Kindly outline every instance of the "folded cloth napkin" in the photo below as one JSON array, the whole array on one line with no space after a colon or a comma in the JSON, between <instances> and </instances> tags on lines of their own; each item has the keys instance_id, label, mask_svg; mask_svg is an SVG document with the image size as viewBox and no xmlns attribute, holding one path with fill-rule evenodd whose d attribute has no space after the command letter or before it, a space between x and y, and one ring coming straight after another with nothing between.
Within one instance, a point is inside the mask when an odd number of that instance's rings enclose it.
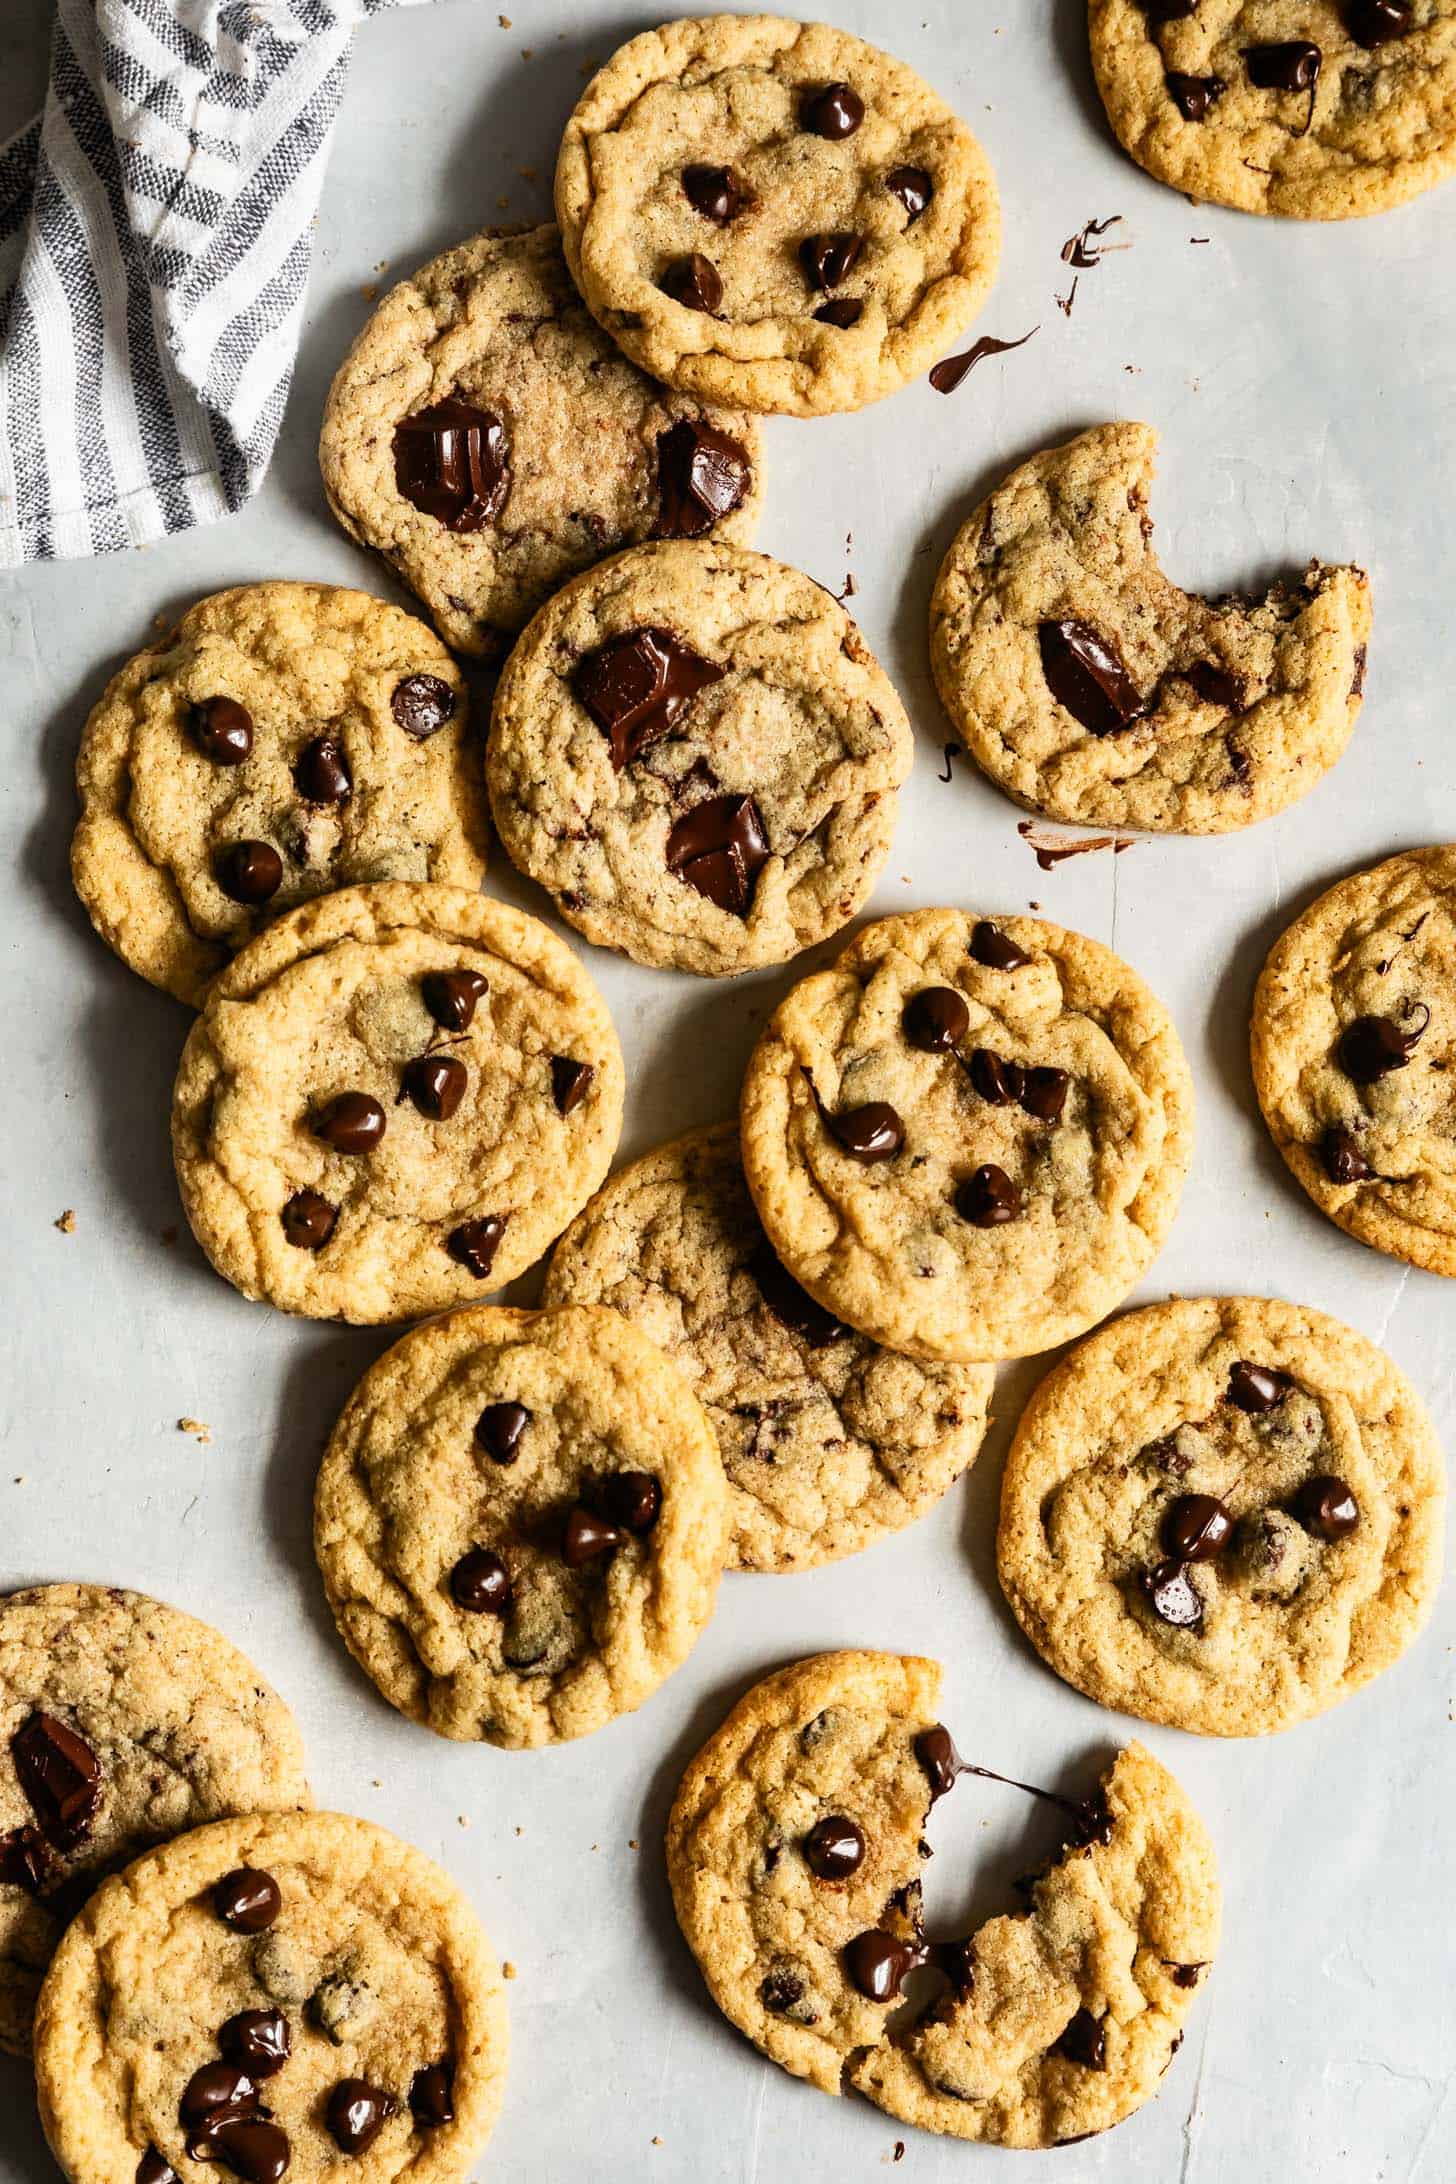
<instances>
[{"instance_id":1,"label":"folded cloth napkin","mask_svg":"<svg viewBox=\"0 0 1456 2184\"><path fill-rule=\"evenodd\" d=\"M114 551L210 521L241 506L261 484L280 428L296 350L318 200L353 31L361 17L419 0L58 0L46 111L0 152L0 567Z\"/></svg>"}]
</instances>

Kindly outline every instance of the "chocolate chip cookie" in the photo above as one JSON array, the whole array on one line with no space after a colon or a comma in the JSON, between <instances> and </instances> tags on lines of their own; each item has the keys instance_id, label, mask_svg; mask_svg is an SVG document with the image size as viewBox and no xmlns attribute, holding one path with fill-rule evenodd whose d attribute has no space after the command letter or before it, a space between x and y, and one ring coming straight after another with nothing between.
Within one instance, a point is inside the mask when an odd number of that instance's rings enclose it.
<instances>
[{"instance_id":1,"label":"chocolate chip cookie","mask_svg":"<svg viewBox=\"0 0 1456 2184\"><path fill-rule=\"evenodd\" d=\"M812 579L765 556L709 541L641 546L585 573L543 608L512 651L496 692L488 754L490 800L497 830L513 863L553 894L564 916L591 941L622 950L642 963L719 976L782 961L838 930L864 903L890 847L900 786L912 765L913 735L898 696L844 609Z\"/></svg>"},{"instance_id":2,"label":"chocolate chip cookie","mask_svg":"<svg viewBox=\"0 0 1456 2184\"><path fill-rule=\"evenodd\" d=\"M335 514L352 537L381 554L425 603L445 639L461 652L491 657L500 653L555 588L604 555L647 539L713 536L748 545L760 507L760 435L755 420L664 389L631 364L588 313L567 272L555 226L481 234L436 258L386 296L355 341L331 388L319 449L325 488Z\"/></svg>"},{"instance_id":3,"label":"chocolate chip cookie","mask_svg":"<svg viewBox=\"0 0 1456 2184\"><path fill-rule=\"evenodd\" d=\"M349 1650L393 1706L444 1736L522 1750L586 1735L639 1706L686 1657L712 1613L726 1542L726 1489L713 1431L687 1383L645 1336L606 1308L570 1306L536 1313L487 1308L455 1313L408 1334L365 1375L335 1427L317 1478L314 1545L335 1620Z\"/></svg>"},{"instance_id":4,"label":"chocolate chip cookie","mask_svg":"<svg viewBox=\"0 0 1456 2184\"><path fill-rule=\"evenodd\" d=\"M1190 196L1250 212L1331 221L1379 212L1429 189L1456 169L1456 11L1451 0L1263 0L1254 8L1239 0L1089 0L1089 27L1096 80L1113 129L1124 147L1146 171Z\"/></svg>"},{"instance_id":5,"label":"chocolate chip cookie","mask_svg":"<svg viewBox=\"0 0 1456 2184\"><path fill-rule=\"evenodd\" d=\"M1122 1299L1155 1257L1175 1212L1192 1149L1192 1084L1176 1031L1162 1006L1130 966L1095 941L1033 918L986 919L942 908L886 919L866 928L831 969L802 980L780 1005L750 1059L742 1093L743 1168L770 1244L798 1281L830 1312L896 1350L931 1360L969 1361L1024 1355L1081 1334Z\"/></svg>"},{"instance_id":6,"label":"chocolate chip cookie","mask_svg":"<svg viewBox=\"0 0 1456 2184\"><path fill-rule=\"evenodd\" d=\"M231 589L203 600L117 674L87 721L76 766L82 811L72 845L73 883L98 932L121 958L154 984L199 1007L215 973L270 920L328 891L359 882L432 880L475 888L484 874L488 827L477 752L467 735L467 695L458 668L433 634L414 618L366 593L307 583L273 582Z\"/></svg>"},{"instance_id":7,"label":"chocolate chip cookie","mask_svg":"<svg viewBox=\"0 0 1456 2184\"><path fill-rule=\"evenodd\" d=\"M965 1776L996 1784L1008 1779L963 1762L937 1714L940 1672L933 1660L848 1651L802 1661L752 1688L687 1769L668 1822L667 1866L679 1922L720 2010L773 2061L831 2094L852 2086L895 2117L941 2134L1029 2149L1065 2143L1115 2125L1156 2093L1218 1944L1219 1896L1213 1853L1202 1825L1177 1783L1141 1745L1127 1747L1087 1799L1031 1792L1059 1816L1060 1850L1019 1884L1025 1907L952 1939L926 1939L921 1880L931 1806ZM902 1986L911 1973L923 1975L912 2000Z\"/></svg>"},{"instance_id":8,"label":"chocolate chip cookie","mask_svg":"<svg viewBox=\"0 0 1456 2184\"><path fill-rule=\"evenodd\" d=\"M997 1557L1003 1590L1028 1637L1057 1673L1105 1706L1204 1734L1252 1736L1285 1728L1347 1697L1393 1663L1417 1635L1433 1603L1440 1576L1444 1487L1440 1447L1415 1391L1383 1352L1334 1318L1275 1300L1236 1297L1175 1301L1131 1314L1083 1342L1038 1388L1021 1419L1004 1475Z\"/></svg>"},{"instance_id":9,"label":"chocolate chip cookie","mask_svg":"<svg viewBox=\"0 0 1456 2184\"><path fill-rule=\"evenodd\" d=\"M214 1822L151 1852L99 1891L60 1945L36 2013L36 2080L47 2139L71 2184L171 2184L218 2169L255 2184L334 2184L345 2175L364 2184L461 2184L491 2132L503 2094L509 2033L500 1975L470 1903L427 1857L371 1823L334 1813L283 1813Z\"/></svg>"},{"instance_id":10,"label":"chocolate chip cookie","mask_svg":"<svg viewBox=\"0 0 1456 2184\"><path fill-rule=\"evenodd\" d=\"M446 887L385 885L343 891L298 909L269 928L218 978L184 1049L173 1099L172 1144L183 1204L195 1235L217 1270L245 1294L310 1317L385 1323L476 1299L508 1283L538 1259L604 1178L620 1130L624 1079L620 1048L604 1005L571 951L539 922L498 901Z\"/></svg>"},{"instance_id":11,"label":"chocolate chip cookie","mask_svg":"<svg viewBox=\"0 0 1456 2184\"><path fill-rule=\"evenodd\" d=\"M1456 1275L1456 1109L1451 1088L1456 1061L1456 845L1410 851L1338 883L1300 916L1272 949L1256 988L1252 1027L1253 1078L1265 1121L1287 1165L1320 1209L1359 1241L1438 1274Z\"/></svg>"},{"instance_id":12,"label":"chocolate chip cookie","mask_svg":"<svg viewBox=\"0 0 1456 2184\"><path fill-rule=\"evenodd\" d=\"M58 1583L0 1597L0 2047L23 2056L29 2049L34 2001L63 1928L103 1877L165 1838L223 1815L310 1803L299 1732L287 1708L244 1656L214 1629L141 1594L86 1584Z\"/></svg>"},{"instance_id":13,"label":"chocolate chip cookie","mask_svg":"<svg viewBox=\"0 0 1456 2184\"><path fill-rule=\"evenodd\" d=\"M928 1512L974 1459L986 1426L994 1375L987 1366L929 1365L892 1353L835 1319L797 1285L766 1242L743 1177L736 1124L698 1131L656 1150L610 1179L557 1244L546 1280L546 1303L609 1304L655 1341L693 1387L715 1430L729 1485L732 1566L773 1572L807 1568L857 1551Z\"/></svg>"},{"instance_id":14,"label":"chocolate chip cookie","mask_svg":"<svg viewBox=\"0 0 1456 2184\"><path fill-rule=\"evenodd\" d=\"M990 165L974 136L908 66L833 27L757 14L676 21L628 41L592 80L567 125L556 171L556 206L567 261L591 311L633 359L666 384L708 400L803 416L853 409L890 392L937 359L977 313L993 281L999 252L999 205Z\"/></svg>"},{"instance_id":15,"label":"chocolate chip cookie","mask_svg":"<svg viewBox=\"0 0 1456 2184\"><path fill-rule=\"evenodd\" d=\"M1269 817L1309 791L1342 754L1361 705L1371 615L1368 579L1360 569L1311 563L1302 583L1277 583L1265 595L1211 601L1183 592L1164 575L1151 549L1147 508L1158 436L1150 427L1129 422L1099 427L1022 465L967 519L942 564L931 607L931 659L939 694L967 748L986 773L1023 807L1065 821L1188 833L1220 833Z\"/></svg>"}]
</instances>

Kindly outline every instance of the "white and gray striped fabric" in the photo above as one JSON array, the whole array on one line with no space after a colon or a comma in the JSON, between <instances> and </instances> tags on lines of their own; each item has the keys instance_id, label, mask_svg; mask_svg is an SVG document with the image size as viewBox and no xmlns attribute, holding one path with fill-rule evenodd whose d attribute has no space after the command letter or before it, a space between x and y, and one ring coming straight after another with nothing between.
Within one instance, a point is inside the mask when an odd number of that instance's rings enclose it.
<instances>
[{"instance_id":1,"label":"white and gray striped fabric","mask_svg":"<svg viewBox=\"0 0 1456 2184\"><path fill-rule=\"evenodd\" d=\"M362 16L421 0L58 0L46 111L0 151L0 566L112 552L211 521L241 506L260 486L279 431L296 351L318 198L353 32Z\"/></svg>"}]
</instances>

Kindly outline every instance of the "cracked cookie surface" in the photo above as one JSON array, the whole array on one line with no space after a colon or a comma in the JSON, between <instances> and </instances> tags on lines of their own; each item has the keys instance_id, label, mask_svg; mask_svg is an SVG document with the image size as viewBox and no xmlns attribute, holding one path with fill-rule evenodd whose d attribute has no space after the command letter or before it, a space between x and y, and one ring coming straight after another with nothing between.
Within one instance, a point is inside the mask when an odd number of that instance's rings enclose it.
<instances>
[{"instance_id":1,"label":"cracked cookie surface","mask_svg":"<svg viewBox=\"0 0 1456 2184\"><path fill-rule=\"evenodd\" d=\"M940 697L974 759L997 784L1025 808L1068 822L1212 834L1243 827L1281 810L1311 789L1345 749L1360 707L1371 616L1368 580L1360 569L1311 564L1303 583L1277 585L1264 596L1211 601L1183 592L1164 575L1151 550L1148 503L1157 439L1151 427L1129 421L1096 428L1019 466L965 522L943 562L930 609L931 660Z\"/></svg>"},{"instance_id":2,"label":"cracked cookie surface","mask_svg":"<svg viewBox=\"0 0 1456 2184\"><path fill-rule=\"evenodd\" d=\"M437 638L419 620L370 595L337 587L281 581L241 587L205 598L115 676L87 721L76 765L82 811L71 847L73 883L99 934L132 969L196 1007L214 976L267 921L338 887L387 879L477 886L485 870L488 827L477 749L467 735L467 694L459 670Z\"/></svg>"},{"instance_id":3,"label":"cracked cookie surface","mask_svg":"<svg viewBox=\"0 0 1456 2184\"><path fill-rule=\"evenodd\" d=\"M556 171L556 206L567 261L591 311L634 360L667 384L715 401L805 416L852 409L890 392L940 357L978 311L996 274L1000 223L995 180L979 142L919 76L902 62L830 26L756 14L678 21L630 40L591 81L566 127Z\"/></svg>"},{"instance_id":4,"label":"cracked cookie surface","mask_svg":"<svg viewBox=\"0 0 1456 2184\"><path fill-rule=\"evenodd\" d=\"M706 541L640 546L584 574L542 609L512 652L495 695L487 769L494 824L513 863L553 894L564 917L593 942L622 950L641 963L719 976L785 960L838 930L864 903L891 845L900 785L911 770L913 735L900 699L844 609L809 577L765 556Z\"/></svg>"},{"instance_id":5,"label":"cracked cookie surface","mask_svg":"<svg viewBox=\"0 0 1456 2184\"><path fill-rule=\"evenodd\" d=\"M1003 1478L997 1562L1003 1590L1028 1637L1056 1672L1103 1705L1188 1730L1236 1737L1279 1730L1335 1705L1393 1663L1413 1640L1431 1608L1440 1575L1444 1475L1433 1428L1414 1390L1382 1351L1327 1315L1270 1299L1185 1299L1133 1313L1085 1341L1039 1387L1022 1415Z\"/></svg>"},{"instance_id":6,"label":"cracked cookie surface","mask_svg":"<svg viewBox=\"0 0 1456 2184\"><path fill-rule=\"evenodd\" d=\"M1254 1082L1266 1123L1284 1160L1314 1203L1352 1237L1411 1264L1447 1276L1456 1275L1456 928L1456 845L1413 850L1339 882L1300 916L1273 947L1255 990L1251 1039Z\"/></svg>"},{"instance_id":7,"label":"cracked cookie surface","mask_svg":"<svg viewBox=\"0 0 1456 2184\"><path fill-rule=\"evenodd\" d=\"M1456 7L1448 0L1200 0L1197 6L1135 0L1089 0L1089 28L1095 77L1114 132L1139 166L1189 196L1259 213L1329 221L1380 212L1431 188L1456 169Z\"/></svg>"},{"instance_id":8,"label":"cracked cookie surface","mask_svg":"<svg viewBox=\"0 0 1456 2184\"><path fill-rule=\"evenodd\" d=\"M504 2090L509 2035L500 1974L470 1903L443 1871L418 1851L366 1821L323 1812L263 1815L201 1827L143 1858L103 1887L66 1934L43 1993L37 2019L37 2082L45 2133L71 2184L164 2184L167 2177L217 2173L318 2184L347 2175L363 2184L461 2184L491 2132Z\"/></svg>"},{"instance_id":9,"label":"cracked cookie surface","mask_svg":"<svg viewBox=\"0 0 1456 2184\"><path fill-rule=\"evenodd\" d=\"M774 2062L830 2093L850 2084L897 2118L940 2133L1019 2147L1049 2146L1110 2127L1155 2093L1217 1945L1219 1909L1214 1857L1201 1824L1176 1781L1137 1744L1120 1753L1092 1800L1052 1800L1071 1816L1066 1847L1027 1887L1027 1911L986 1921L966 1940L926 1944L920 1883L929 1808L964 1769L936 1716L941 1672L932 1660L845 1651L799 1662L750 1689L686 1771L667 1826L668 1871L679 1922L719 2009ZM930 1964L940 1973L936 1999L906 2023L895 2018L905 1975Z\"/></svg>"},{"instance_id":10,"label":"cracked cookie surface","mask_svg":"<svg viewBox=\"0 0 1456 2184\"><path fill-rule=\"evenodd\" d=\"M0 1597L0 2049L26 2054L36 1996L66 1921L101 1879L158 1842L224 1814L310 1803L301 1739L292 1715L248 1660L214 1629L175 1609L131 1591L62 1582Z\"/></svg>"},{"instance_id":11,"label":"cracked cookie surface","mask_svg":"<svg viewBox=\"0 0 1456 2184\"><path fill-rule=\"evenodd\" d=\"M473 1300L509 1282L538 1259L603 1179L620 1131L624 1078L620 1047L603 1003L571 951L540 922L496 900L444 887L383 886L339 891L276 922L219 977L183 1051L173 1100L173 1152L187 1220L215 1268L245 1294L311 1317L383 1323Z\"/></svg>"},{"instance_id":12,"label":"cracked cookie surface","mask_svg":"<svg viewBox=\"0 0 1456 2184\"><path fill-rule=\"evenodd\" d=\"M994 1376L987 1366L929 1365L892 1353L836 1321L809 1298L772 1256L742 1175L736 1124L694 1132L654 1151L611 1178L555 1247L543 1295L546 1304L609 1304L655 1342L693 1387L715 1430L729 1487L732 1567L772 1571L807 1568L858 1551L928 1512L974 1459L986 1427Z\"/></svg>"},{"instance_id":13,"label":"cracked cookie surface","mask_svg":"<svg viewBox=\"0 0 1456 2184\"><path fill-rule=\"evenodd\" d=\"M962 1362L1025 1355L1081 1333L1115 1306L1151 1263L1172 1221L1191 1153L1193 1100L1189 1071L1171 1019L1135 971L1095 941L1033 918L986 920L945 908L886 919L867 927L831 969L802 980L779 1006L750 1058L741 1101L742 1160L760 1218L779 1258L823 1306L885 1344L914 1356Z\"/></svg>"},{"instance_id":14,"label":"cracked cookie surface","mask_svg":"<svg viewBox=\"0 0 1456 2184\"><path fill-rule=\"evenodd\" d=\"M589 1734L640 1705L687 1656L713 1611L726 1540L726 1489L713 1431L688 1385L644 1335L602 1306L531 1312L489 1308L451 1314L407 1335L366 1374L335 1427L320 1470L315 1499L315 1549L335 1619L348 1648L393 1706L444 1736L521 1750Z\"/></svg>"},{"instance_id":15,"label":"cracked cookie surface","mask_svg":"<svg viewBox=\"0 0 1456 2184\"><path fill-rule=\"evenodd\" d=\"M356 540L380 553L427 606L445 640L466 654L498 656L554 589L603 556L655 536L714 535L747 545L760 507L760 434L755 420L666 390L635 367L596 324L570 281L554 225L524 231L483 233L440 255L390 292L358 335L331 388L319 450L324 482L335 515ZM460 440L425 449L423 482L409 450L432 416L446 434L490 431L459 414L461 403L501 429L485 457L488 491L472 499Z\"/></svg>"}]
</instances>

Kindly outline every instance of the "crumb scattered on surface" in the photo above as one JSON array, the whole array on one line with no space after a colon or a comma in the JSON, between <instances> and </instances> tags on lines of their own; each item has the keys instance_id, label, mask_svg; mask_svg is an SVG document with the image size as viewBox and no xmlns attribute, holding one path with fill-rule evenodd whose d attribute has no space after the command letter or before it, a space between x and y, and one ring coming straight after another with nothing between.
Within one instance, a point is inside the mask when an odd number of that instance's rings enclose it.
<instances>
[{"instance_id":1,"label":"crumb scattered on surface","mask_svg":"<svg viewBox=\"0 0 1456 2184\"><path fill-rule=\"evenodd\" d=\"M1056 833L1032 821L1018 821L1017 832L1033 851L1041 870L1050 871L1063 861L1090 852L1111 848L1117 855L1134 845L1134 837L1109 833L1081 836Z\"/></svg>"},{"instance_id":2,"label":"crumb scattered on surface","mask_svg":"<svg viewBox=\"0 0 1456 2184\"><path fill-rule=\"evenodd\" d=\"M470 1817L464 1813L457 1815L457 1824L463 1829L469 1828L471 1824Z\"/></svg>"},{"instance_id":3,"label":"crumb scattered on surface","mask_svg":"<svg viewBox=\"0 0 1456 2184\"><path fill-rule=\"evenodd\" d=\"M521 178L529 182L534 182L538 177L539 170L533 166L521 166L517 171Z\"/></svg>"},{"instance_id":4,"label":"crumb scattered on surface","mask_svg":"<svg viewBox=\"0 0 1456 2184\"><path fill-rule=\"evenodd\" d=\"M509 30L512 26L512 19L504 14L498 14L498 20L499 26L504 30Z\"/></svg>"},{"instance_id":5,"label":"crumb scattered on surface","mask_svg":"<svg viewBox=\"0 0 1456 2184\"><path fill-rule=\"evenodd\" d=\"M504 1960L502 1964L502 1973L504 1980L513 1981L517 1976L517 1968L512 1960Z\"/></svg>"},{"instance_id":6,"label":"crumb scattered on surface","mask_svg":"<svg viewBox=\"0 0 1456 2184\"><path fill-rule=\"evenodd\" d=\"M68 1208L64 1210L60 1216L55 1219L53 1226L60 1232L67 1235L74 1234L76 1227L76 1216L73 1209Z\"/></svg>"},{"instance_id":7,"label":"crumb scattered on surface","mask_svg":"<svg viewBox=\"0 0 1456 2184\"><path fill-rule=\"evenodd\" d=\"M167 1246L172 1246L176 1244L178 1237L178 1229L176 1225L170 1224L162 1228L160 1233L162 1242Z\"/></svg>"},{"instance_id":8,"label":"crumb scattered on surface","mask_svg":"<svg viewBox=\"0 0 1456 2184\"><path fill-rule=\"evenodd\" d=\"M203 1446L211 1445L212 1435L210 1425L199 1419L184 1415L177 1419L177 1429L192 1436Z\"/></svg>"}]
</instances>

